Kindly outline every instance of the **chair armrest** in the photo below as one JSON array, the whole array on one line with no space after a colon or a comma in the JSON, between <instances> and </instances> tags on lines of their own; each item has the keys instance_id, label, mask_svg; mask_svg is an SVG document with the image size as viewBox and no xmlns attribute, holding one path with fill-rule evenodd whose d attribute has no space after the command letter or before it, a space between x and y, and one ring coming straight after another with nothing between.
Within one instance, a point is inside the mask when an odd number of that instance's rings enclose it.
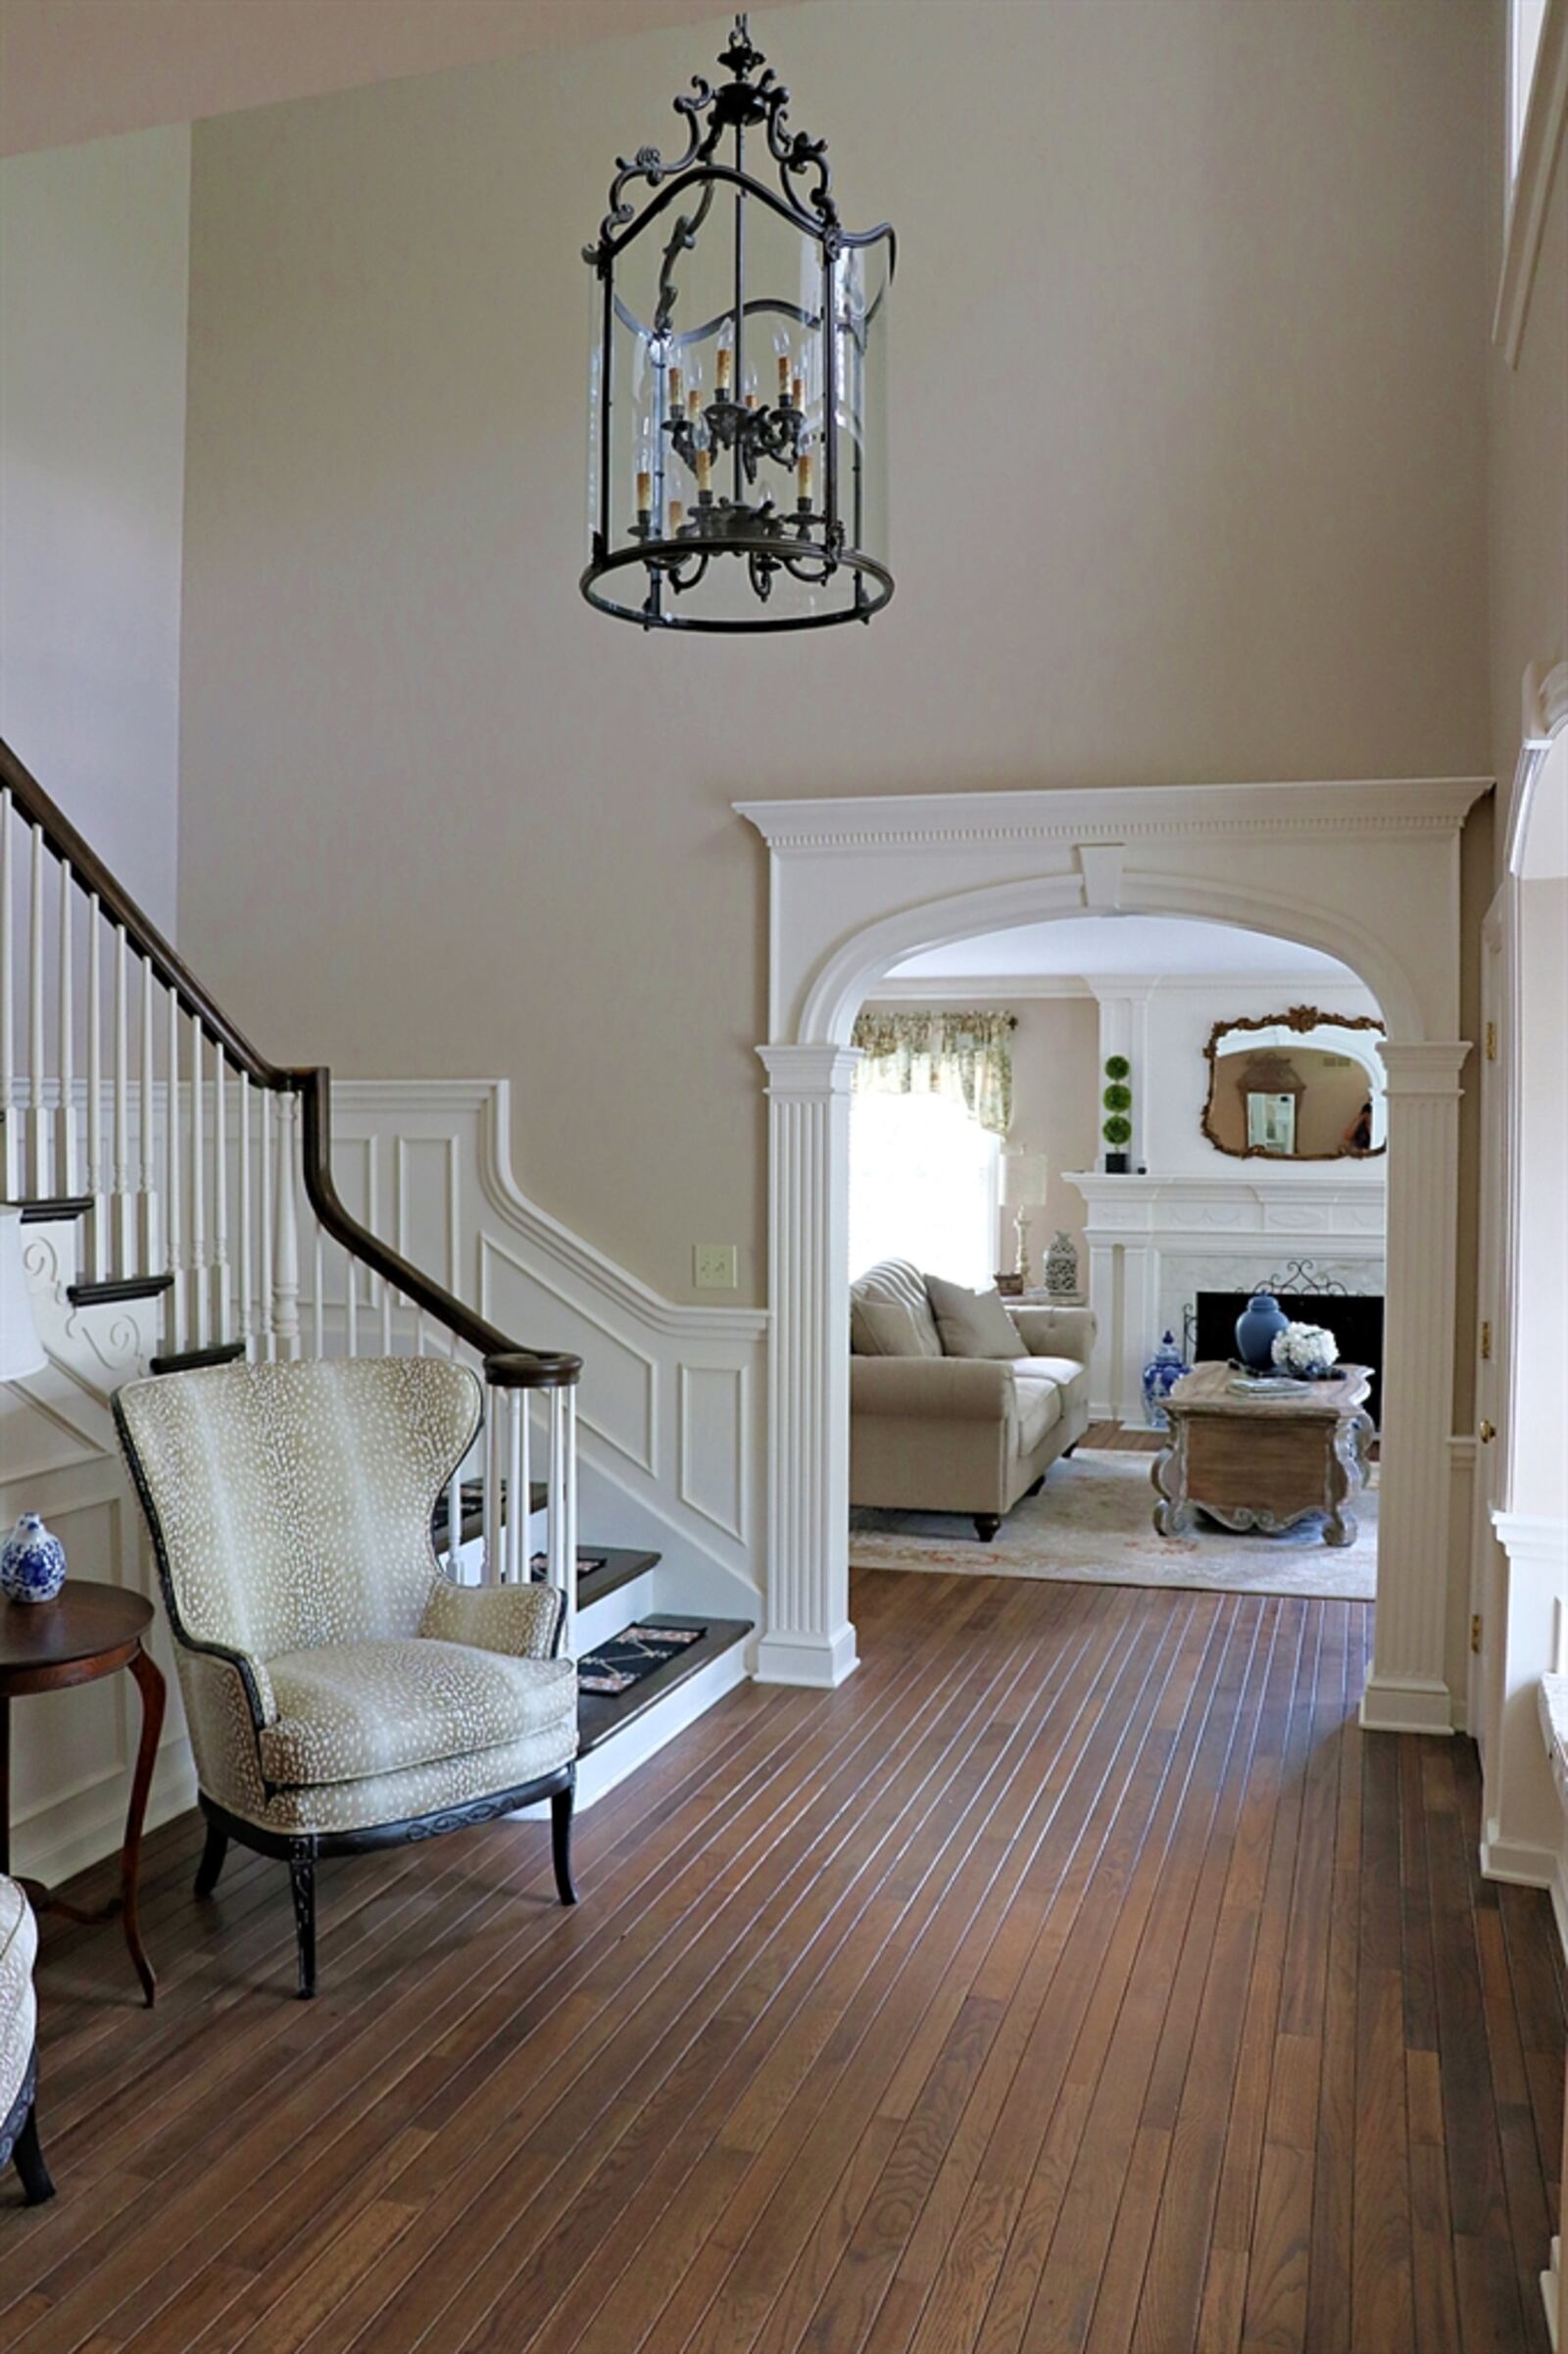
<instances>
[{"instance_id":1,"label":"chair armrest","mask_svg":"<svg viewBox=\"0 0 1568 2354\"><path fill-rule=\"evenodd\" d=\"M1086 1365L1091 1356L1099 1320L1091 1308L1044 1305L1027 1305L1009 1310L1024 1347L1030 1354L1067 1357Z\"/></svg>"},{"instance_id":2,"label":"chair armrest","mask_svg":"<svg viewBox=\"0 0 1568 2354\"><path fill-rule=\"evenodd\" d=\"M492 1587L464 1587L440 1576L436 1581L418 1630L419 1636L519 1657L547 1658L553 1656L564 1613L562 1597L557 1587L533 1583Z\"/></svg>"},{"instance_id":3,"label":"chair armrest","mask_svg":"<svg viewBox=\"0 0 1568 2354\"><path fill-rule=\"evenodd\" d=\"M855 1356L851 1360L851 1401L853 1413L948 1421L999 1421L1016 1410L1011 1364L1004 1359Z\"/></svg>"}]
</instances>

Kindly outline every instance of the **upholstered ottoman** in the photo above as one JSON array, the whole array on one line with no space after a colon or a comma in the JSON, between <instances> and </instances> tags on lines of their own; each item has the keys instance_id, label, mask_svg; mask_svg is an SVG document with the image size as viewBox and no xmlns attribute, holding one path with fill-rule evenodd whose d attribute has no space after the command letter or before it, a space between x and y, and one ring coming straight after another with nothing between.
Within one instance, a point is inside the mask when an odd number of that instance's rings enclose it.
<instances>
[{"instance_id":1,"label":"upholstered ottoman","mask_svg":"<svg viewBox=\"0 0 1568 2354\"><path fill-rule=\"evenodd\" d=\"M14 2158L28 2204L52 2197L54 2188L41 2154L33 2107L36 2082L36 2010L32 1972L38 1938L33 1914L19 1884L0 1876L0 2168Z\"/></svg>"}]
</instances>

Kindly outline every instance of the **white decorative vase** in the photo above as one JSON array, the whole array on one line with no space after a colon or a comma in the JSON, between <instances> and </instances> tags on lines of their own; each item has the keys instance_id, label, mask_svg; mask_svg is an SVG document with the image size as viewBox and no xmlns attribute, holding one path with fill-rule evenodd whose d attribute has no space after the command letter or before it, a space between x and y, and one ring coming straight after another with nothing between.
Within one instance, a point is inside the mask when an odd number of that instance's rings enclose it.
<instances>
[{"instance_id":1,"label":"white decorative vase","mask_svg":"<svg viewBox=\"0 0 1568 2354\"><path fill-rule=\"evenodd\" d=\"M24 1603L52 1601L60 1594L66 1579L66 1555L63 1544L48 1531L40 1515L24 1513L19 1518L12 1533L0 1549L0 1591L11 1600Z\"/></svg>"}]
</instances>

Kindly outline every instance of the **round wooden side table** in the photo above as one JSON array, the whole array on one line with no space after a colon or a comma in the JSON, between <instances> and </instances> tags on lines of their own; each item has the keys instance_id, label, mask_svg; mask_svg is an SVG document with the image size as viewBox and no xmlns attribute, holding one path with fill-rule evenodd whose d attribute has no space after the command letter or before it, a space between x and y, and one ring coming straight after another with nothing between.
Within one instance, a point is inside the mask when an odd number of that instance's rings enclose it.
<instances>
[{"instance_id":1,"label":"round wooden side table","mask_svg":"<svg viewBox=\"0 0 1568 2354\"><path fill-rule=\"evenodd\" d=\"M9 1869L10 1771L10 1706L13 1698L97 1681L125 1668L134 1680L141 1695L142 1722L122 1851L122 1895L101 1912L87 1913L30 1883L23 1882L36 1911L57 1910L77 1921L92 1922L122 1914L127 1945L149 2006L155 2000L156 1979L143 1948L137 1925L136 1899L143 1821L165 1713L166 1680L142 1644L153 1616L152 1602L137 1593L84 1580L69 1580L59 1596L48 1604L0 1600L0 1873Z\"/></svg>"}]
</instances>

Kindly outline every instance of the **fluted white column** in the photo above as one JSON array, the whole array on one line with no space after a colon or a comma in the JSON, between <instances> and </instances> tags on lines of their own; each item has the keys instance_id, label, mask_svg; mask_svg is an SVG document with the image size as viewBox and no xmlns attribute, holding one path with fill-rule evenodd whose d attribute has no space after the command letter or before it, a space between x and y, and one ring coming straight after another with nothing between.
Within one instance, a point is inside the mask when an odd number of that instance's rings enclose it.
<instances>
[{"instance_id":1,"label":"fluted white column","mask_svg":"<svg viewBox=\"0 0 1568 2354\"><path fill-rule=\"evenodd\" d=\"M1363 1725L1388 1730L1446 1734L1452 1728L1452 1700L1446 1671L1450 1428L1453 1393L1459 1076L1470 1048L1466 1042L1386 1043L1381 1049L1387 1071L1388 1134L1387 1266L1380 1461L1379 1545L1374 1658L1360 1707Z\"/></svg>"},{"instance_id":2,"label":"fluted white column","mask_svg":"<svg viewBox=\"0 0 1568 2354\"><path fill-rule=\"evenodd\" d=\"M829 1687L842 1682L857 1665L855 1635L848 1613L849 1411L848 1186L850 1095L857 1052L832 1046L763 1047L769 1103L770 1178L767 1629L759 1647L757 1676L763 1681Z\"/></svg>"}]
</instances>

